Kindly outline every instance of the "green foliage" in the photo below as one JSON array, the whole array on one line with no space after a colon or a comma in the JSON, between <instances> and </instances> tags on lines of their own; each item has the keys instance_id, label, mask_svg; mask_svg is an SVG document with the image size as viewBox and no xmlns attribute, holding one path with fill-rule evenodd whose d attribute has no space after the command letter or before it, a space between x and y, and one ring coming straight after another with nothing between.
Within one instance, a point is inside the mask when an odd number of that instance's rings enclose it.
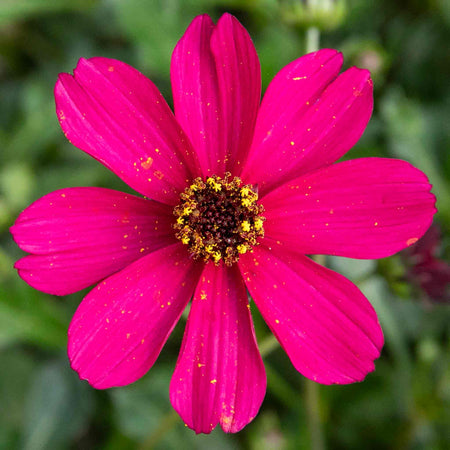
<instances>
[{"instance_id":1,"label":"green foliage","mask_svg":"<svg viewBox=\"0 0 450 450\"><path fill-rule=\"evenodd\" d=\"M217 429L208 436L196 436L191 430L187 429L181 420L168 403L169 384L173 368L163 363L161 363L154 367L149 375L130 386L112 390L111 394L116 416L116 422L120 432L132 439L142 441L144 448L150 448L171 449L175 450L184 447L201 450L206 450L212 448L219 450L230 450L234 447L233 438L229 439Z\"/></svg>"},{"instance_id":2,"label":"green foliage","mask_svg":"<svg viewBox=\"0 0 450 450\"><path fill-rule=\"evenodd\" d=\"M45 448L59 449L67 447L73 439L77 437L86 429L93 411L93 393L85 383L80 383L76 376L67 366L65 360L49 362L33 372L33 379L27 397L24 414L24 425L22 435L22 448L28 450L37 450Z\"/></svg>"},{"instance_id":3,"label":"green foliage","mask_svg":"<svg viewBox=\"0 0 450 450\"><path fill-rule=\"evenodd\" d=\"M84 9L93 5L98 0L73 0L69 2L65 0L3 0L0 3L0 25L16 20L20 20L37 15L61 11L70 11Z\"/></svg>"},{"instance_id":4,"label":"green foliage","mask_svg":"<svg viewBox=\"0 0 450 450\"><path fill-rule=\"evenodd\" d=\"M178 327L150 374L131 386L100 392L92 389L71 371L65 353L69 320L84 293L60 299L39 292L27 286L13 270L14 261L21 256L8 231L19 211L43 194L67 186L93 185L130 190L99 164L69 144L60 130L54 110L53 88L58 72L71 71L79 58L99 55L122 59L152 77L170 103L171 96L169 75L171 51L194 16L206 12L216 20L226 10L236 15L250 31L260 57L264 89L278 70L305 51L304 22L290 15L284 6L303 2L267 0L71 0L0 0L0 449L79 449L187 448L200 449L311 449L310 423L312 415L320 422L327 449L449 449L448 426L450 422L449 306L435 304L408 278L409 262L404 254L376 262L327 257L327 265L357 283L376 309L385 334L385 348L374 373L369 375L364 383L348 386L318 386L315 401L307 381L295 371L284 353L270 339L270 332L252 303L257 338L265 354L269 390L259 416L246 429L234 437L216 430L209 436L198 436L186 429L169 404L168 388L180 343L182 327ZM322 25L321 46L336 48L344 52L346 64L369 68L374 76L375 110L367 132L346 157L385 156L407 159L426 172L433 184L439 210L436 220L443 231L439 257L449 258L450 200L450 128L448 124L450 104L448 43L450 39L450 10L448 1L382 1L348 0L339 26L331 30L337 19Z\"/></svg>"}]
</instances>

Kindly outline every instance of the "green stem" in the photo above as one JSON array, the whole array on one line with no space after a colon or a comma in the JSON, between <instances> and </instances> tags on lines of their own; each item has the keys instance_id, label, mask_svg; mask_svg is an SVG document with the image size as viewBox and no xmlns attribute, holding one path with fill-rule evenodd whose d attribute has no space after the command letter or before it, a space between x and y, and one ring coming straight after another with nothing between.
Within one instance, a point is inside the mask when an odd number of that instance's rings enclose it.
<instances>
[{"instance_id":1,"label":"green stem","mask_svg":"<svg viewBox=\"0 0 450 450\"><path fill-rule=\"evenodd\" d=\"M319 50L320 36L320 30L316 27L311 26L313 27L309 27L306 31L306 43L305 45L306 49L306 53L310 53Z\"/></svg>"},{"instance_id":2,"label":"green stem","mask_svg":"<svg viewBox=\"0 0 450 450\"><path fill-rule=\"evenodd\" d=\"M258 345L261 356L261 357L265 357L266 356L274 350L279 347L279 345L277 340L273 334L270 334L270 335L263 339L261 343Z\"/></svg>"},{"instance_id":3,"label":"green stem","mask_svg":"<svg viewBox=\"0 0 450 450\"><path fill-rule=\"evenodd\" d=\"M320 400L319 391L320 385L314 381L304 378L305 404L306 414L308 422L308 427L310 435L311 450L325 450L325 442L322 423L320 415ZM315 262L323 266L326 266L326 255L315 255L311 257Z\"/></svg>"},{"instance_id":4,"label":"green stem","mask_svg":"<svg viewBox=\"0 0 450 450\"><path fill-rule=\"evenodd\" d=\"M313 255L311 259L312 259L317 263L323 266L327 265L326 264L326 255Z\"/></svg>"},{"instance_id":5,"label":"green stem","mask_svg":"<svg viewBox=\"0 0 450 450\"><path fill-rule=\"evenodd\" d=\"M311 450L325 450L325 444L322 423L321 424L319 405L319 384L304 377L305 397L305 405L309 431L310 435Z\"/></svg>"}]
</instances>

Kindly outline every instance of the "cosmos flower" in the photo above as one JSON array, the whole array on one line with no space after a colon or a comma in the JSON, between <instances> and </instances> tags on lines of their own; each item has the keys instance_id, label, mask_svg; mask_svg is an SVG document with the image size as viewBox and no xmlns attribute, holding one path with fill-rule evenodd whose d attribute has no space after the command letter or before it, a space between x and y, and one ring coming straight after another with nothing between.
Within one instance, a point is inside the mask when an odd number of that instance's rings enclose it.
<instances>
[{"instance_id":1,"label":"cosmos flower","mask_svg":"<svg viewBox=\"0 0 450 450\"><path fill-rule=\"evenodd\" d=\"M247 290L297 370L308 378L324 384L357 382L373 370L384 339L374 309L356 286L342 276L312 261L307 254L329 254L357 258L383 258L416 242L429 226L436 208L426 176L407 162L380 158L366 158L336 163L360 138L372 113L372 84L369 72L353 67L340 74L343 55L329 48L301 57L282 69L272 81L260 105L260 64L249 34L233 16L225 14L215 26L207 15L195 18L174 50L171 71L175 115L150 80L127 64L107 58L80 59L73 75L61 74L55 88L57 114L63 131L72 144L96 158L144 197L93 187L63 189L44 196L21 213L11 231L20 248L30 253L15 264L20 276L33 287L51 294L65 295L98 283L79 306L70 325L68 351L71 364L81 378L100 389L132 383L149 370L189 301L193 298L182 345L170 387L170 400L186 424L197 432L209 432L219 423L226 432L238 432L256 416L266 391L266 379L253 328Z\"/></svg>"}]
</instances>

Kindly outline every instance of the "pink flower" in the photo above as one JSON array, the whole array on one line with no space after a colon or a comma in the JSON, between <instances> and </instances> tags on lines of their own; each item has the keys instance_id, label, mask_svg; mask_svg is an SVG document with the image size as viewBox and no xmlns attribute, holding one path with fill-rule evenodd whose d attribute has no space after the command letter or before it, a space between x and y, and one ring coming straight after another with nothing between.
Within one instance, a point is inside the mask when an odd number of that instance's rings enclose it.
<instances>
[{"instance_id":1,"label":"pink flower","mask_svg":"<svg viewBox=\"0 0 450 450\"><path fill-rule=\"evenodd\" d=\"M219 423L226 432L237 432L253 419L260 407L266 390L265 370L256 344L247 295L247 290L299 373L318 382L343 384L360 381L371 371L383 345L383 336L374 309L355 285L340 275L311 261L305 254L328 254L359 258L383 258L416 242L429 227L436 207L426 175L404 161L379 158L368 158L336 163L359 139L372 113L372 83L368 71L352 67L339 75L343 55L329 48L299 58L280 71L269 86L260 105L260 65L249 34L233 16L225 14L215 26L207 15L196 17L174 50L171 69L175 116L155 86L139 72L122 62L104 58L81 59L73 75L61 74L55 88L56 108L63 131L72 143L100 161L145 198L101 188L68 188L45 195L21 213L11 231L17 244L30 254L15 263L20 276L33 287L51 294L65 295L98 283L80 304L70 325L68 351L72 367L93 386L100 389L133 383L150 369L189 300L193 298L182 346L170 387L171 402L187 425L196 431L208 433Z\"/></svg>"}]
</instances>

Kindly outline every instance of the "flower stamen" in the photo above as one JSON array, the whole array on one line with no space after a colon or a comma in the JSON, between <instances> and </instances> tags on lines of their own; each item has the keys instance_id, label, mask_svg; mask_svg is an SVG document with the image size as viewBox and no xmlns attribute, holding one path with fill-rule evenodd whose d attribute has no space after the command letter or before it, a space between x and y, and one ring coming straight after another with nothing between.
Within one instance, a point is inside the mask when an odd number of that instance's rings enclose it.
<instances>
[{"instance_id":1,"label":"flower stamen","mask_svg":"<svg viewBox=\"0 0 450 450\"><path fill-rule=\"evenodd\" d=\"M258 244L258 238L264 236L263 224L265 219L261 214L264 210L263 206L257 203L258 196L254 188L249 185L241 186L242 182L238 177L232 178L230 173L226 173L223 178L215 175L208 177L204 182L199 176L180 196L181 202L174 208L176 237L189 247L189 251L196 259L201 258L206 262L212 260L217 266L222 260L228 267L238 261L240 255L251 252L253 247Z\"/></svg>"}]
</instances>

